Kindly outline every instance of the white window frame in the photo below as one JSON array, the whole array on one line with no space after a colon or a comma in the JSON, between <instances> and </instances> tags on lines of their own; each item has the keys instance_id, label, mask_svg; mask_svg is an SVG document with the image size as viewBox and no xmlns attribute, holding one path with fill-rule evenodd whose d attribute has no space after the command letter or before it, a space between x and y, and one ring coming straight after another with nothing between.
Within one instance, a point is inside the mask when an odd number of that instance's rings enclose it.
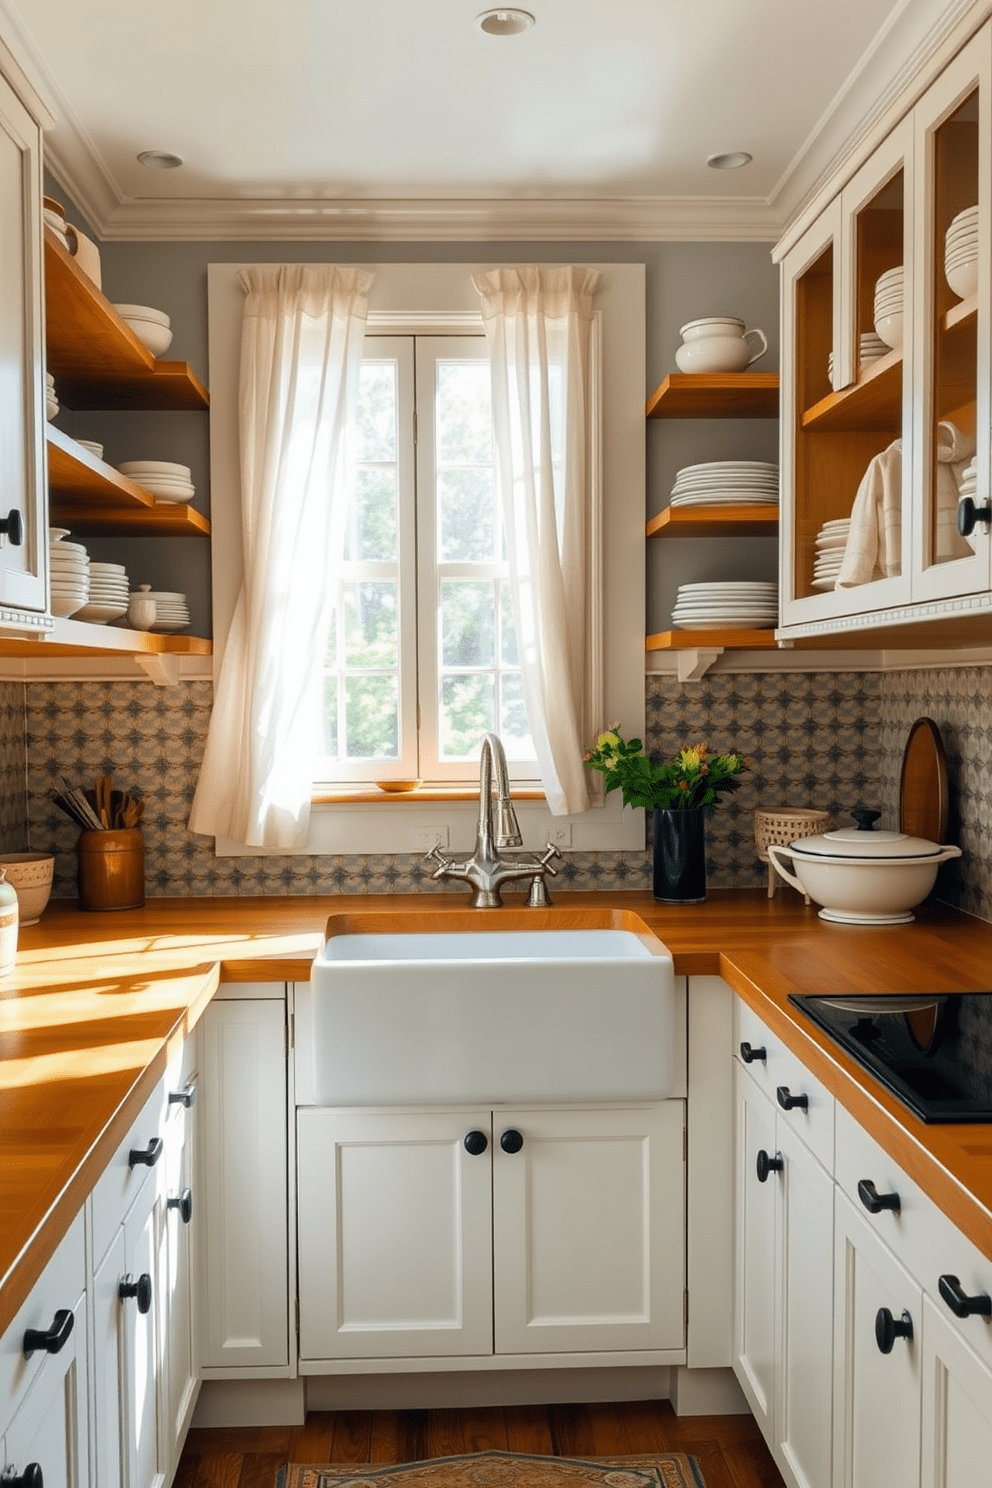
<instances>
[{"instance_id":1,"label":"white window frame","mask_svg":"<svg viewBox=\"0 0 992 1488\"><path fill-rule=\"evenodd\" d=\"M643 735L645 600L645 267L626 264L590 264L602 273L595 304L602 316L603 436L604 725L619 719L627 735ZM237 278L248 264L209 264L208 269L213 631L215 676L222 658L243 573L239 477L237 398L243 292ZM453 852L469 851L474 841L477 809L471 800L395 802L383 797L381 801L316 803L311 813L310 854L411 853L421 851L426 832L437 830ZM479 335L483 327L471 276L499 266L488 263L375 265L368 330L379 334ZM553 819L544 801L520 801L517 810L526 847L542 846L555 826L557 839L574 850L637 850L644 846L644 812L623 809L617 792L602 807L577 816ZM218 837L218 856L267 854Z\"/></svg>"}]
</instances>

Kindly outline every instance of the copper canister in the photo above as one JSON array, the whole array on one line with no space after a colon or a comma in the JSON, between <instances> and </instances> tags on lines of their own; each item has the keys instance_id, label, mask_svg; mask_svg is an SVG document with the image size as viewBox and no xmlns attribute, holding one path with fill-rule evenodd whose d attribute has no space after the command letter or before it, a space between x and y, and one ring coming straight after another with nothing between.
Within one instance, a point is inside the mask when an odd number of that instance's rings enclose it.
<instances>
[{"instance_id":1,"label":"copper canister","mask_svg":"<svg viewBox=\"0 0 992 1488\"><path fill-rule=\"evenodd\" d=\"M142 907L145 903L144 884L144 844L140 828L127 828L118 830L82 830L77 843L79 905L81 909L89 911L110 911Z\"/></svg>"}]
</instances>

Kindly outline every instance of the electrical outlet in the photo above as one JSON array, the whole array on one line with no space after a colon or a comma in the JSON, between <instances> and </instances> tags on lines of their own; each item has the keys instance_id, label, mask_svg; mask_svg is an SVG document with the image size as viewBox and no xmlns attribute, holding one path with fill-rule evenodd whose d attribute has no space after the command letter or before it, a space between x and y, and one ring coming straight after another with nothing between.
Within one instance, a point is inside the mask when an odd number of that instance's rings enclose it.
<instances>
[{"instance_id":1,"label":"electrical outlet","mask_svg":"<svg viewBox=\"0 0 992 1488\"><path fill-rule=\"evenodd\" d=\"M547 834L547 841L558 848L569 848L572 844L572 825L570 821L552 817Z\"/></svg>"},{"instance_id":2,"label":"electrical outlet","mask_svg":"<svg viewBox=\"0 0 992 1488\"><path fill-rule=\"evenodd\" d=\"M434 847L447 848L449 841L448 826L424 825L413 827L413 849L428 852Z\"/></svg>"}]
</instances>

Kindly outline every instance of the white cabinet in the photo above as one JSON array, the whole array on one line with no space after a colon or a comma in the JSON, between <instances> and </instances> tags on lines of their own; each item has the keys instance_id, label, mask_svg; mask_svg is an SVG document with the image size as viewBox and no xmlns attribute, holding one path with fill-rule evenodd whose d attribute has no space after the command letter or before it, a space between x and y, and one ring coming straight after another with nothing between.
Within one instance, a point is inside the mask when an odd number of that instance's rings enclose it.
<instances>
[{"instance_id":1,"label":"white cabinet","mask_svg":"<svg viewBox=\"0 0 992 1488\"><path fill-rule=\"evenodd\" d=\"M352 1357L562 1354L593 1351L682 1349L684 1345L684 1105L674 1099L653 1106L412 1111L363 1111L303 1108L298 1115L299 1267L301 1368Z\"/></svg>"},{"instance_id":2,"label":"white cabinet","mask_svg":"<svg viewBox=\"0 0 992 1488\"><path fill-rule=\"evenodd\" d=\"M831 1462L830 1416L832 1312L831 1273L833 1208L833 1177L795 1132L785 1110L777 1108L743 1066L735 1064L738 1171L735 1276L735 1372L787 1480L799 1488L828 1488ZM828 1127L829 1100L810 1077L797 1081L793 1070L791 1086L777 1085L776 1098L820 1105L818 1132ZM767 1036L749 1047L755 1063L773 1073L779 1046ZM754 1049L763 1048L764 1058L754 1056Z\"/></svg>"},{"instance_id":3,"label":"white cabinet","mask_svg":"<svg viewBox=\"0 0 992 1488\"><path fill-rule=\"evenodd\" d=\"M86 1302L83 1222L80 1214L0 1342L0 1479L23 1477L40 1471L46 1488L86 1488L90 1481L88 1448Z\"/></svg>"},{"instance_id":4,"label":"white cabinet","mask_svg":"<svg viewBox=\"0 0 992 1488\"><path fill-rule=\"evenodd\" d=\"M198 1389L198 1343L194 1240L203 1204L196 1172L197 1072L194 1067L198 1039L187 1040L184 1062L175 1076L167 1073L164 1121L164 1200L158 1237L157 1261L159 1321L165 1370L162 1393L162 1421L163 1443L169 1462L176 1467L191 1419Z\"/></svg>"},{"instance_id":5,"label":"white cabinet","mask_svg":"<svg viewBox=\"0 0 992 1488\"><path fill-rule=\"evenodd\" d=\"M985 638L992 601L992 524L989 520L992 326L992 23L986 23L946 66L811 225L783 251L782 590L783 635L794 640L858 626L915 625L919 640L940 641L943 621L954 621L953 641ZM834 589L826 549L839 537L823 525L853 516L863 561L845 589ZM902 269L901 336L891 321L882 329L892 348L880 356L861 342L874 331L876 290L899 297L891 275ZM961 253L964 213L976 230L973 285L959 280L960 262L945 274L946 235ZM960 489L970 455L978 462L976 486ZM962 495L979 511L970 531L958 530L958 519L971 520ZM858 490L870 465L875 477L871 492ZM827 373L828 354L833 353L833 385Z\"/></svg>"},{"instance_id":6,"label":"white cabinet","mask_svg":"<svg viewBox=\"0 0 992 1488\"><path fill-rule=\"evenodd\" d=\"M286 1005L282 984L269 988L270 995L215 998L201 1020L201 1072L198 1110L202 1189L206 1197L200 1227L200 1356L205 1378L253 1370L275 1377L291 1372L288 1183Z\"/></svg>"},{"instance_id":7,"label":"white cabinet","mask_svg":"<svg viewBox=\"0 0 992 1488\"><path fill-rule=\"evenodd\" d=\"M921 1488L971 1488L989 1476L992 1459L992 1370L966 1342L967 1334L947 1317L928 1296L923 1299Z\"/></svg>"},{"instance_id":8,"label":"white cabinet","mask_svg":"<svg viewBox=\"0 0 992 1488\"><path fill-rule=\"evenodd\" d=\"M5 74L8 55L0 43L0 217L4 223L0 255L0 450L0 626L38 628L47 602L47 527L43 516L45 491L45 400L41 271L42 143L39 102L29 95L22 76L17 78L17 92Z\"/></svg>"},{"instance_id":9,"label":"white cabinet","mask_svg":"<svg viewBox=\"0 0 992 1488\"><path fill-rule=\"evenodd\" d=\"M836 1310L836 1365L834 1394L835 1488L916 1488L920 1481L921 1357L922 1294L918 1285L842 1194L837 1201L835 1266Z\"/></svg>"}]
</instances>

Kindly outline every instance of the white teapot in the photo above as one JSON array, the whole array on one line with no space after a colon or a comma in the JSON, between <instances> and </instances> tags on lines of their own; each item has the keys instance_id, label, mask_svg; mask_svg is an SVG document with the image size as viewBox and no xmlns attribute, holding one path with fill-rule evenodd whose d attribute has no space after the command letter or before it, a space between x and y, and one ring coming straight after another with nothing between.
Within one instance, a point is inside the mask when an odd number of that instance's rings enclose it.
<instances>
[{"instance_id":1,"label":"white teapot","mask_svg":"<svg viewBox=\"0 0 992 1488\"><path fill-rule=\"evenodd\" d=\"M676 351L675 358L679 369L685 373L730 373L742 371L767 351L767 338L761 329L745 330L743 320L730 317L707 317L687 323L679 330L683 343ZM760 349L752 351L748 340L752 337L760 340Z\"/></svg>"}]
</instances>

